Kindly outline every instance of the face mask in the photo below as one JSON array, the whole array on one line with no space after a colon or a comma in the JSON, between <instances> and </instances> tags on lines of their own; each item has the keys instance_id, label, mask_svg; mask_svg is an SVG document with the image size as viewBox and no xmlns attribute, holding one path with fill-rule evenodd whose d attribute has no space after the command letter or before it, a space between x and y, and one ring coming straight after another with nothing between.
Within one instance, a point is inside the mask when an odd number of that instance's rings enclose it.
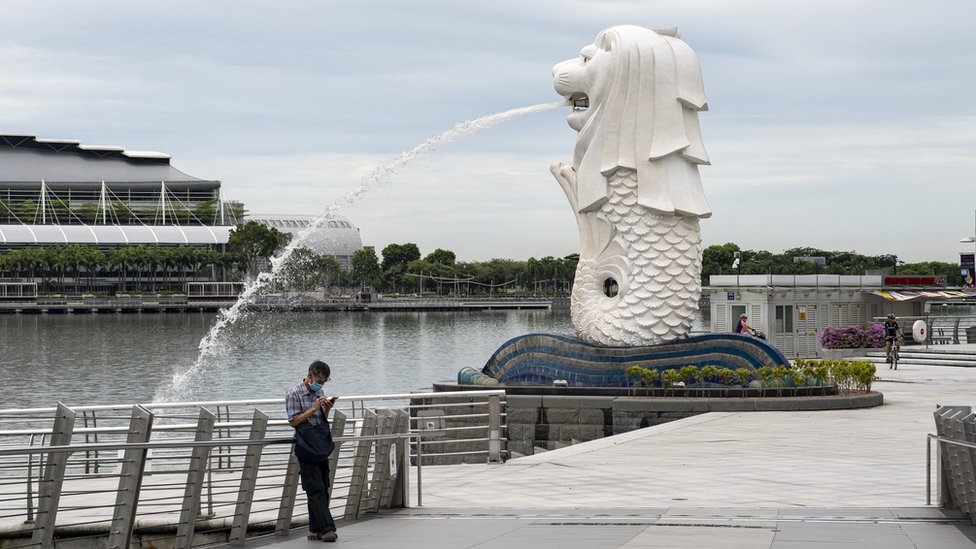
<instances>
[{"instance_id":1,"label":"face mask","mask_svg":"<svg viewBox=\"0 0 976 549\"><path fill-rule=\"evenodd\" d=\"M309 387L312 392L317 392L321 390L323 386L323 385L316 382L312 382L309 386Z\"/></svg>"}]
</instances>

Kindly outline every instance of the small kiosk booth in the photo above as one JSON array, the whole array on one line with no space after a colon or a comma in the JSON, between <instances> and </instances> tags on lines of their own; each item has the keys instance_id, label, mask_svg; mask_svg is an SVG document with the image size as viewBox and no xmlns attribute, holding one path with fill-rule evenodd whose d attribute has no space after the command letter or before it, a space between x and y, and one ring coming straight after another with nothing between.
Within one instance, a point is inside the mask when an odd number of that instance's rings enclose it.
<instances>
[{"instance_id":1,"label":"small kiosk booth","mask_svg":"<svg viewBox=\"0 0 976 549\"><path fill-rule=\"evenodd\" d=\"M826 326L865 325L882 319L891 312L900 318L925 316L925 302L932 299L944 300L972 297L972 294L946 289L946 278L941 276L839 275L711 275L709 286L702 289L710 298L711 332L731 332L742 313L747 315L749 325L765 332L769 341L789 358L809 358L822 356L819 335ZM910 338L911 324L901 321L902 328Z\"/></svg>"}]
</instances>

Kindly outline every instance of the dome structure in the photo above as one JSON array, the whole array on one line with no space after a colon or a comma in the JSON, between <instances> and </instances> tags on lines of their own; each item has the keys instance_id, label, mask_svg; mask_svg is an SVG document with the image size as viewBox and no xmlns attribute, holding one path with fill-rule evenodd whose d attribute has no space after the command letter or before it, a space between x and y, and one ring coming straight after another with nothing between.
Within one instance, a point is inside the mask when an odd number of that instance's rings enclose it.
<instances>
[{"instance_id":1,"label":"dome structure","mask_svg":"<svg viewBox=\"0 0 976 549\"><path fill-rule=\"evenodd\" d=\"M334 216L324 222L320 227L313 229L305 236L301 245L307 247L317 254L333 256L345 271L349 271L351 267L351 256L358 250L363 248L359 228L353 225L347 218L340 216ZM316 218L312 216L277 214L248 214L246 221L254 221L283 232L292 234L293 238L297 238L310 227Z\"/></svg>"}]
</instances>

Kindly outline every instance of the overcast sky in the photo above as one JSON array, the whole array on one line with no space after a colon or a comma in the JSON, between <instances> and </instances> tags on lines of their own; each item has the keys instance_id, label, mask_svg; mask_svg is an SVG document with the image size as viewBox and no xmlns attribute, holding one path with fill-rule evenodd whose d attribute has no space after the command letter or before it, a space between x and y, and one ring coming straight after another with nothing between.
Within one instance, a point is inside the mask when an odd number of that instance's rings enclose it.
<instances>
[{"instance_id":1,"label":"overcast sky","mask_svg":"<svg viewBox=\"0 0 976 549\"><path fill-rule=\"evenodd\" d=\"M958 240L976 231L976 108L972 99L976 81L976 2L969 0L924 2L895 0L742 1L425 1L292 2L267 0L135 2L4 1L0 29L0 131L171 153L173 166L197 177L222 180L227 197L243 201L250 212L316 214L351 192L378 166L462 121L505 110L559 100L552 87L551 66L578 53L604 28L618 24L681 28L682 37L699 56L710 110L701 115L702 134L713 163L700 169L714 216L702 222L704 245L734 242L745 248L778 251L797 246L895 255L906 261L958 261L958 252L974 248ZM459 139L416 161L339 212L359 227L366 245L416 242L424 255L436 248L452 249L464 261L569 254L578 250L577 228L566 199L547 169L553 161L571 161L575 133L566 125L567 108L523 117Z\"/></svg>"}]
</instances>

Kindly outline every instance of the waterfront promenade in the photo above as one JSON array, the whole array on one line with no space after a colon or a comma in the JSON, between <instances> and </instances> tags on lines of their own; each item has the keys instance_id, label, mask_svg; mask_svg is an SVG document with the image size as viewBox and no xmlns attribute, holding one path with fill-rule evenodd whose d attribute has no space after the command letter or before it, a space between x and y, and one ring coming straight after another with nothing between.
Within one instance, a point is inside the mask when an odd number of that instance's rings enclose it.
<instances>
[{"instance_id":1,"label":"waterfront promenade","mask_svg":"<svg viewBox=\"0 0 976 549\"><path fill-rule=\"evenodd\" d=\"M573 549L578 548L840 548L976 548L976 527L956 513L925 505L926 434L934 431L933 412L938 404L976 405L976 368L902 365L898 371L879 369L875 388L886 395L884 407L837 411L712 413L498 464L425 467L423 473L423 507L384 513L366 520L340 525L340 545L347 548L398 548L517 547ZM247 546L302 547L312 545L297 530L292 537L249 541ZM976 350L976 345L952 347Z\"/></svg>"}]
</instances>

